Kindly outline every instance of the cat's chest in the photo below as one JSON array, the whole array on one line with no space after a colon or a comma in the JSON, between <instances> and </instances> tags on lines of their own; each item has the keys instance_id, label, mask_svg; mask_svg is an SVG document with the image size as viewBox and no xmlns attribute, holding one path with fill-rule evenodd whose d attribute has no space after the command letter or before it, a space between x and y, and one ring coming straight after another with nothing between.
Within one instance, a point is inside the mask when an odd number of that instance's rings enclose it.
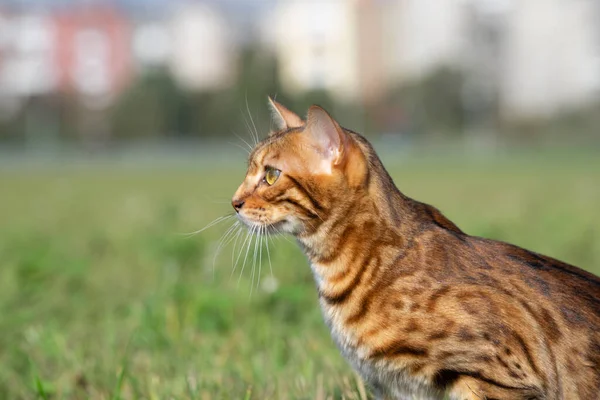
<instances>
[{"instance_id":1,"label":"cat's chest","mask_svg":"<svg viewBox=\"0 0 600 400\"><path fill-rule=\"evenodd\" d=\"M369 351L367 347L359 344L356 330L352 327L346 326L342 320L342 310L337 306L330 306L325 300L321 299L320 304L321 310L325 321L330 331L331 336L343 355L354 368L358 370L363 377L368 380L376 375L376 366L369 360L368 355Z\"/></svg>"},{"instance_id":2,"label":"cat's chest","mask_svg":"<svg viewBox=\"0 0 600 400\"><path fill-rule=\"evenodd\" d=\"M330 331L332 338L340 350L343 356L357 369L362 370L366 363L368 354L367 349L359 345L356 329L351 326L346 325L344 319L344 307L340 305L331 305L324 299L320 297L320 306L323 317ZM328 286L327 281L320 272L321 268L318 264L311 264L317 288L321 293Z\"/></svg>"},{"instance_id":3,"label":"cat's chest","mask_svg":"<svg viewBox=\"0 0 600 400\"><path fill-rule=\"evenodd\" d=\"M436 399L438 392L428 384L418 377L412 376L406 372L402 366L384 359L371 358L374 344L361 339L361 323L348 323L348 316L353 306L344 304L329 304L326 299L320 298L320 306L324 320L329 328L331 336L343 356L351 365L372 388L380 388L395 398L410 398L415 395L419 395L423 399ZM316 274L315 279L319 290L322 291L326 282ZM365 315L363 321L369 320L370 315ZM392 325L396 321L387 321Z\"/></svg>"},{"instance_id":4,"label":"cat's chest","mask_svg":"<svg viewBox=\"0 0 600 400\"><path fill-rule=\"evenodd\" d=\"M340 307L329 305L321 298L321 309L325 320L330 330L331 335L344 357L369 385L375 390L379 389L398 399L417 397L423 400L440 398L438 391L429 384L418 377L412 376L401 367L384 359L373 359L369 357L371 351L368 345L362 344L358 338L357 329L343 323Z\"/></svg>"}]
</instances>

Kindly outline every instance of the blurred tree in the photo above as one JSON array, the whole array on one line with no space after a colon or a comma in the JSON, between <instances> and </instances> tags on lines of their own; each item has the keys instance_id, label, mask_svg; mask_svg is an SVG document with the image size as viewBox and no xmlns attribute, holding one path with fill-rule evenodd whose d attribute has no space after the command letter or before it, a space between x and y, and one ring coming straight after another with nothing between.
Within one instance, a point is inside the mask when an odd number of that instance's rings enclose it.
<instances>
[{"instance_id":1,"label":"blurred tree","mask_svg":"<svg viewBox=\"0 0 600 400\"><path fill-rule=\"evenodd\" d=\"M25 120L24 116L25 112L23 108L13 115L6 118L0 119L0 142L6 145L8 144L13 145L21 145L25 142L24 128Z\"/></svg>"},{"instance_id":2,"label":"blurred tree","mask_svg":"<svg viewBox=\"0 0 600 400\"><path fill-rule=\"evenodd\" d=\"M267 103L267 95L275 96L279 90L279 86L277 82L276 61L273 55L253 45L248 45L243 50L240 58L238 79L229 91L214 96L218 101L211 104L207 100L204 117L205 121L211 121L215 131L228 135L235 133L243 136L249 128L253 129L251 117L260 135L265 134L269 126Z\"/></svg>"},{"instance_id":3,"label":"blurred tree","mask_svg":"<svg viewBox=\"0 0 600 400\"><path fill-rule=\"evenodd\" d=\"M600 102L577 109L566 110L549 118L537 118L504 120L501 126L503 140L509 144L521 146L526 145L559 145L563 148L583 146L590 149L597 149L600 141Z\"/></svg>"},{"instance_id":4,"label":"blurred tree","mask_svg":"<svg viewBox=\"0 0 600 400\"><path fill-rule=\"evenodd\" d=\"M461 132L464 124L464 112L462 99L463 77L460 72L449 68L440 68L422 79L399 86L390 91L382 106L388 109L392 109L402 113L401 121L396 121L406 130L419 135L439 131L451 133ZM385 121L380 121L380 125L395 125Z\"/></svg>"},{"instance_id":5,"label":"blurred tree","mask_svg":"<svg viewBox=\"0 0 600 400\"><path fill-rule=\"evenodd\" d=\"M192 116L191 105L189 97L177 87L166 70L156 70L145 75L140 79L113 105L111 115L113 136L118 139L131 138L155 138L167 136L179 136L188 134L192 129Z\"/></svg>"}]
</instances>

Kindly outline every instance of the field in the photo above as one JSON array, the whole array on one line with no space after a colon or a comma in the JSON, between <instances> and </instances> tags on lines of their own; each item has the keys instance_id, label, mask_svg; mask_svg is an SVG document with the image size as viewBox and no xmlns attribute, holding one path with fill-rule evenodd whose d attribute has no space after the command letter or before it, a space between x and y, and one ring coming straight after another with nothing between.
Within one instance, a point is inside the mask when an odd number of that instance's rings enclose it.
<instances>
[{"instance_id":1,"label":"field","mask_svg":"<svg viewBox=\"0 0 600 400\"><path fill-rule=\"evenodd\" d=\"M219 249L219 239L233 223L232 218L194 235L185 235L232 211L228 201L244 175L243 159L236 163L200 156L185 163L132 165L102 162L3 168L0 172L0 399L341 399L363 399L370 395L339 355L321 319L309 266L291 238L275 238L254 257L253 243L242 275L240 266L245 255L241 240ZM460 157L397 157L390 151L384 158L398 186L408 195L435 205L468 233L509 241L600 273L600 159L592 154L556 155L518 154L475 159ZM232 266L242 253L235 272Z\"/></svg>"}]
</instances>

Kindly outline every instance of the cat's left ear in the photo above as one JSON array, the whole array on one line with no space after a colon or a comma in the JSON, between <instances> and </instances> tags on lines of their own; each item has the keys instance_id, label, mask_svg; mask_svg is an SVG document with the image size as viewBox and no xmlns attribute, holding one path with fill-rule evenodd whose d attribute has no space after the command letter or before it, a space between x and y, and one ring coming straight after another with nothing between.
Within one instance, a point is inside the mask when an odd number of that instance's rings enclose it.
<instances>
[{"instance_id":1,"label":"cat's left ear","mask_svg":"<svg viewBox=\"0 0 600 400\"><path fill-rule=\"evenodd\" d=\"M317 147L323 156L334 165L338 165L342 162L347 142L347 137L343 130L340 126L324 109L316 105L312 105L308 111L306 132L310 135L313 142Z\"/></svg>"},{"instance_id":2,"label":"cat's left ear","mask_svg":"<svg viewBox=\"0 0 600 400\"><path fill-rule=\"evenodd\" d=\"M303 126L304 122L299 116L282 105L274 100L269 96L268 99L270 107L272 111L274 121L278 131L285 130L292 128L297 128Z\"/></svg>"}]
</instances>

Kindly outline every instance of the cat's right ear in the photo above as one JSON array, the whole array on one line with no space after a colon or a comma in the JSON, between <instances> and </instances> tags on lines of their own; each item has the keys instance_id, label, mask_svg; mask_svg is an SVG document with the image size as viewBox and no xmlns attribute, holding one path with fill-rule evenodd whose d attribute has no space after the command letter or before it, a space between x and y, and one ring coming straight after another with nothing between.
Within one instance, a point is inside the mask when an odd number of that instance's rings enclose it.
<instances>
[{"instance_id":1,"label":"cat's right ear","mask_svg":"<svg viewBox=\"0 0 600 400\"><path fill-rule=\"evenodd\" d=\"M273 115L273 119L275 123L276 127L278 131L285 130L293 128L298 128L304 125L304 121L296 114L274 100L269 96L268 99L271 110Z\"/></svg>"},{"instance_id":2,"label":"cat's right ear","mask_svg":"<svg viewBox=\"0 0 600 400\"><path fill-rule=\"evenodd\" d=\"M326 160L330 161L332 165L340 164L343 160L346 149L347 139L346 135L338 124L324 109L317 105L313 105L308 109L307 124L307 131L317 148Z\"/></svg>"}]
</instances>

